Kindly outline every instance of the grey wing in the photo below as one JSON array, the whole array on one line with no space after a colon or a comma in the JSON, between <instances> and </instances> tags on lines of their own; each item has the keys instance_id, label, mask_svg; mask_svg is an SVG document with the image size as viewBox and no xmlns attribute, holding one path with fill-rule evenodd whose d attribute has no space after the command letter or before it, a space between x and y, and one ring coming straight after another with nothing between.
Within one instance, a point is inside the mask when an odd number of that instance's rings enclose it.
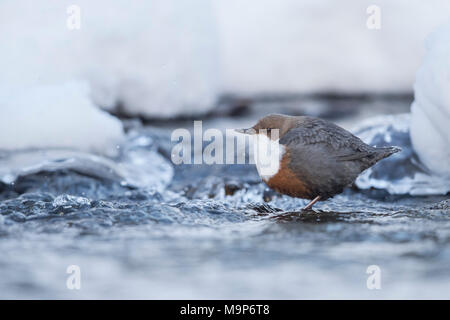
<instances>
[{"instance_id":1,"label":"grey wing","mask_svg":"<svg viewBox=\"0 0 450 320\"><path fill-rule=\"evenodd\" d=\"M317 119L313 118L313 120L302 124L297 127L290 130L280 139L280 144L287 146L291 154L291 160L290 167L297 174L299 178L310 186L315 194L320 195L324 198L328 198L338 193L342 192L344 187L350 185L367 166L364 162L367 157L370 153L372 147L364 144L361 140L350 133L339 127L330 123L326 123L326 125Z\"/></svg>"},{"instance_id":2,"label":"grey wing","mask_svg":"<svg viewBox=\"0 0 450 320\"><path fill-rule=\"evenodd\" d=\"M362 152L371 151L371 147L365 144L363 141L346 130L330 122L318 118L308 117L304 117L304 120L300 122L297 127L290 129L280 141L281 144L301 143L305 144L328 143L333 148L337 150L347 147L353 148L356 151Z\"/></svg>"},{"instance_id":3,"label":"grey wing","mask_svg":"<svg viewBox=\"0 0 450 320\"><path fill-rule=\"evenodd\" d=\"M344 129L332 123L321 119L309 117L305 117L305 120L301 122L298 126L289 130L280 140L281 144L290 146L295 145L308 145L323 144L327 145L330 152L328 155L338 161L360 160L364 162L372 157L373 153L375 152L374 148L366 144L360 139Z\"/></svg>"}]
</instances>

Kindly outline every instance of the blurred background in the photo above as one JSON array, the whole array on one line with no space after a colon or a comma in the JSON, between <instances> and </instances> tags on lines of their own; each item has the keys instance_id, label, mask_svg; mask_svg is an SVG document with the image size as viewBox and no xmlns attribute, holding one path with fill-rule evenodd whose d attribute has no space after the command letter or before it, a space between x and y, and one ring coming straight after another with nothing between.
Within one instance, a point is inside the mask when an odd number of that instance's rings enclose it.
<instances>
[{"instance_id":1,"label":"blurred background","mask_svg":"<svg viewBox=\"0 0 450 320\"><path fill-rule=\"evenodd\" d=\"M14 86L57 84L78 79L89 81L94 104L109 109L121 107L125 114L159 118L204 114L213 108L222 96L248 97L308 94L347 94L354 95L371 94L412 95L415 76L425 54L424 37L449 19L450 5L446 0L418 1L387 1L347 0L341 3L327 0L311 1L231 1L94 1L5 1L1 3L1 38L0 83L2 88ZM375 4L379 9L379 29L370 29L367 25L375 13L366 9ZM75 4L74 12L69 8Z\"/></svg>"},{"instance_id":2,"label":"blurred background","mask_svg":"<svg viewBox=\"0 0 450 320\"><path fill-rule=\"evenodd\" d=\"M0 242L1 298L412 298L449 298L450 228L448 193L450 189L450 2L446 0L375 0L276 0L190 0L110 1L0 0ZM172 130L181 127L192 130L192 120L203 120L203 128L245 128L264 115L274 113L317 116L334 121L374 145L400 145L404 150L367 171L344 194L318 205L319 216L297 215L305 201L279 195L265 188L252 165L175 166L170 162ZM366 289L366 267L378 263L386 278L386 290L373 291ZM81 291L66 288L66 267L78 264L83 275Z\"/></svg>"}]
</instances>

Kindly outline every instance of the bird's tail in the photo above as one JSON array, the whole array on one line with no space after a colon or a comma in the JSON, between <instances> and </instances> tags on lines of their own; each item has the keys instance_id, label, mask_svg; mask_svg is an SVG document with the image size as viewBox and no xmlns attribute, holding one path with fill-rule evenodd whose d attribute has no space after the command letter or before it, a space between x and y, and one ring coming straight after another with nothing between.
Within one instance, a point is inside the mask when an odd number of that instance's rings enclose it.
<instances>
[{"instance_id":1,"label":"bird's tail","mask_svg":"<svg viewBox=\"0 0 450 320\"><path fill-rule=\"evenodd\" d=\"M395 153L402 151L403 150L399 147L393 146L389 147L383 147L375 148L375 149L377 152L377 161L379 161L390 156Z\"/></svg>"}]
</instances>

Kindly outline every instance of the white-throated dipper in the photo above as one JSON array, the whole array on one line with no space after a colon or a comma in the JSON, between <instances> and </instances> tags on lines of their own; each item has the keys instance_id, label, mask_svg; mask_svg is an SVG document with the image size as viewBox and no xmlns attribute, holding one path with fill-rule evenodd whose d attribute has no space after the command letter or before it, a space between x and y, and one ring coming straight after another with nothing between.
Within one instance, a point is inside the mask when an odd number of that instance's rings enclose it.
<instances>
[{"instance_id":1,"label":"white-throated dipper","mask_svg":"<svg viewBox=\"0 0 450 320\"><path fill-rule=\"evenodd\" d=\"M258 173L268 186L280 193L299 198L310 199L311 201L303 210L309 210L318 200L323 201L342 192L344 188L350 185L355 181L359 174L379 161L401 150L397 147L373 147L366 144L360 139L349 132L333 123L319 118L304 116L290 116L278 114L271 114L259 120L257 124L247 129L236 129L237 132L256 135L264 138L269 144L278 144L280 152L276 160L276 171L269 174L262 174L257 162ZM272 134L275 130L279 134Z\"/></svg>"}]
</instances>

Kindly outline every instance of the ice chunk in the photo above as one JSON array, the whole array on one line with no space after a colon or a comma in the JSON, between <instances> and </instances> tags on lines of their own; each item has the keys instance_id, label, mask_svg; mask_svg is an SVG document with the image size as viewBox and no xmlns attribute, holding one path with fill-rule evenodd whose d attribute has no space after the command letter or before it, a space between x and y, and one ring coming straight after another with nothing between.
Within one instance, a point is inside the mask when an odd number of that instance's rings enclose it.
<instances>
[{"instance_id":1,"label":"ice chunk","mask_svg":"<svg viewBox=\"0 0 450 320\"><path fill-rule=\"evenodd\" d=\"M411 126L411 139L414 148L422 162L431 170L439 175L446 175L450 180L450 22L429 36L426 43L427 52L422 65L418 71L414 88L415 92L415 99L411 109L412 113Z\"/></svg>"},{"instance_id":2,"label":"ice chunk","mask_svg":"<svg viewBox=\"0 0 450 320\"><path fill-rule=\"evenodd\" d=\"M10 151L19 150L49 148L63 148L112 155L117 153L116 146L122 142L124 138L122 123L118 119L99 109L92 103L89 97L89 89L86 83L72 82L61 85L32 86L32 87L0 92L0 150L6 150Z\"/></svg>"},{"instance_id":3,"label":"ice chunk","mask_svg":"<svg viewBox=\"0 0 450 320\"><path fill-rule=\"evenodd\" d=\"M392 116L381 116L365 120L358 128L352 131L366 143L371 145L380 147L387 146L399 146L403 150L381 161L361 174L356 181L356 186L361 189L368 189L372 188L383 189L392 194L428 195L435 194L445 194L450 191L450 179L444 176L434 174L425 167L417 157L411 143L409 130L411 114L403 114Z\"/></svg>"},{"instance_id":4,"label":"ice chunk","mask_svg":"<svg viewBox=\"0 0 450 320\"><path fill-rule=\"evenodd\" d=\"M118 147L118 153L114 158L70 149L41 149L10 151L0 151L0 181L7 184L14 183L18 177L25 176L40 172L53 172L61 170L71 170L82 174L100 179L112 181L131 186L151 189L162 191L171 182L173 175L173 167L163 156L159 154L151 138L132 130L127 136L123 144Z\"/></svg>"}]
</instances>

